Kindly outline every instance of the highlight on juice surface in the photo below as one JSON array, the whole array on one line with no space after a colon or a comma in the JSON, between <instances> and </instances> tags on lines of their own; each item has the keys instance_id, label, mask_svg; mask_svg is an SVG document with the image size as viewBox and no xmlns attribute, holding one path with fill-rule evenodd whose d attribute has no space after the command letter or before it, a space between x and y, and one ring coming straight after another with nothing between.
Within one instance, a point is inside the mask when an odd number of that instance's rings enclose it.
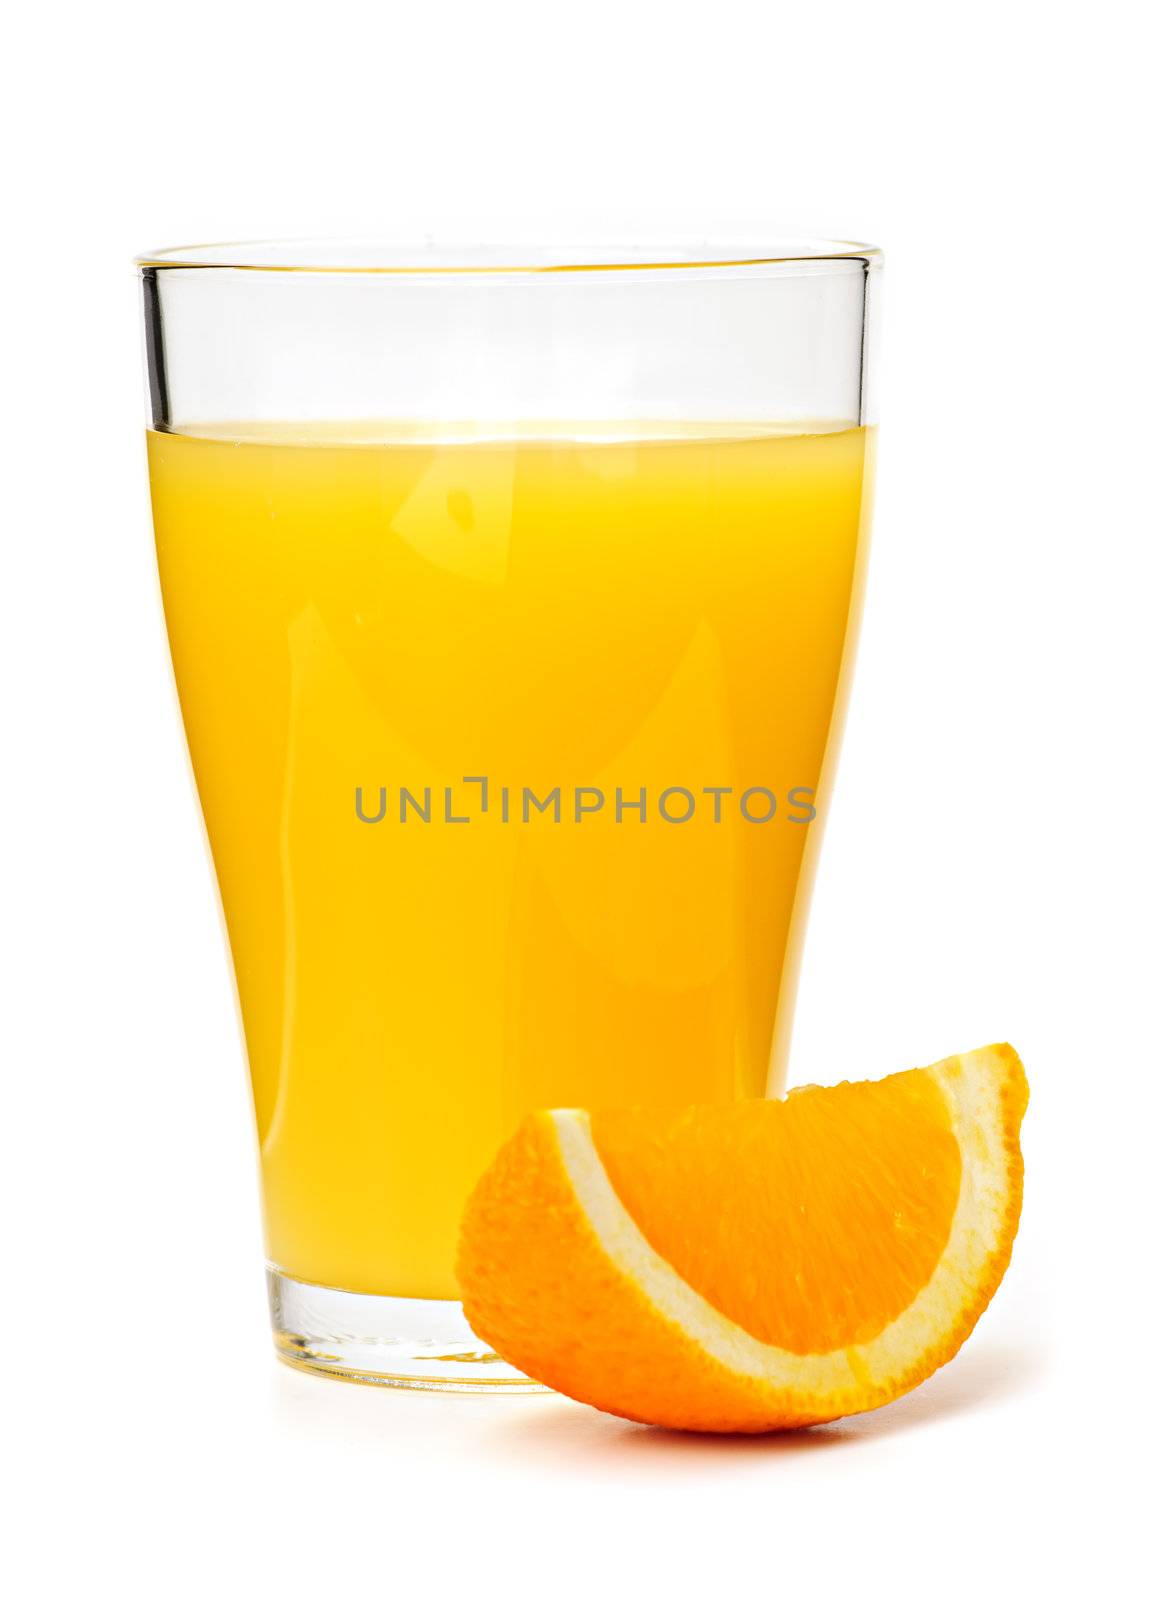
<instances>
[{"instance_id":1,"label":"highlight on juice surface","mask_svg":"<svg viewBox=\"0 0 1164 1600\"><path fill-rule=\"evenodd\" d=\"M279 1354L297 1365L366 1381L466 1388L531 1387L530 1379L467 1326L455 1272L459 1220L473 1185L529 1112L558 1105L725 1106L782 1091L800 948L836 758L861 602L873 447L871 329L881 258L864 245L775 239L760 247L553 258L283 244L160 252L141 261L151 399L148 451L160 580L179 698L230 940L254 1095L273 1324Z\"/></svg>"}]
</instances>

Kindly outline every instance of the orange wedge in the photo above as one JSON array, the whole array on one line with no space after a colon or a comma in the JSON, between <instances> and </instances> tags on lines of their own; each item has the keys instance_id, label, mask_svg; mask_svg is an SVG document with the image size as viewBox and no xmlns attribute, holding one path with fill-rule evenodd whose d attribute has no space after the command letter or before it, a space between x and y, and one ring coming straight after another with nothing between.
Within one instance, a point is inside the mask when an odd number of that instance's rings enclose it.
<instances>
[{"instance_id":1,"label":"orange wedge","mask_svg":"<svg viewBox=\"0 0 1164 1600\"><path fill-rule=\"evenodd\" d=\"M682 1429L751 1432L800 1427L881 1406L915 1386L956 1353L993 1295L1009 1262L1022 1202L1019 1128L1028 1097L1023 1065L1010 1046L996 1045L881 1080L799 1089L780 1099L681 1110L543 1111L528 1116L479 1182L464 1212L458 1268L466 1315L474 1331L514 1366L565 1394L626 1418Z\"/></svg>"}]
</instances>

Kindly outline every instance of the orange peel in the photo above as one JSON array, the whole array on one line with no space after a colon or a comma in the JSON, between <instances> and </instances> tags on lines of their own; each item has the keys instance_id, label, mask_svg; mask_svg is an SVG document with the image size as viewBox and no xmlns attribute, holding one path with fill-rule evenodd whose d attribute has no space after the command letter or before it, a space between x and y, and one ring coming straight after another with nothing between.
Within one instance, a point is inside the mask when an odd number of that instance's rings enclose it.
<instances>
[{"instance_id":1,"label":"orange peel","mask_svg":"<svg viewBox=\"0 0 1164 1600\"><path fill-rule=\"evenodd\" d=\"M752 1432L801 1427L882 1406L920 1383L956 1353L989 1302L1009 1263L1021 1208L1023 1171L1018 1132L1029 1094L1022 1063L1009 1045L995 1045L879 1081L797 1089L784 1099L666 1110L540 1111L527 1117L476 1186L464 1213L457 1272L472 1329L510 1363L566 1395L626 1418L681 1429Z\"/></svg>"}]
</instances>

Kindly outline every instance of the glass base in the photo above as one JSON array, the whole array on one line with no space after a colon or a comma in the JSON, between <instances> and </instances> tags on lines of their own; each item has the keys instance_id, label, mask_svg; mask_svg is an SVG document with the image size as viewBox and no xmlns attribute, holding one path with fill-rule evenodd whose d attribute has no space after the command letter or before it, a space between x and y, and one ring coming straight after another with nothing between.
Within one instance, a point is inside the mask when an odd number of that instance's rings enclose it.
<instances>
[{"instance_id":1,"label":"glass base","mask_svg":"<svg viewBox=\"0 0 1164 1600\"><path fill-rule=\"evenodd\" d=\"M472 1333L458 1302L360 1294L304 1283L268 1266L267 1283L273 1333L278 1357L292 1366L334 1378L379 1385L463 1392L545 1392L544 1388L508 1364Z\"/></svg>"}]
</instances>

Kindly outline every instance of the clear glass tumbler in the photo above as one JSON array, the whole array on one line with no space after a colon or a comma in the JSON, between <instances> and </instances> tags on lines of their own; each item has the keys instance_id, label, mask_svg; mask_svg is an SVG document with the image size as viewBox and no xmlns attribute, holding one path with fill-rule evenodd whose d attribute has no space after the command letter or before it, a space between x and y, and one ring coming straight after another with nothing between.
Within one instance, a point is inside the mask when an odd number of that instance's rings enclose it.
<instances>
[{"instance_id":1,"label":"clear glass tumbler","mask_svg":"<svg viewBox=\"0 0 1164 1600\"><path fill-rule=\"evenodd\" d=\"M249 1058L260 1152L272 1319L279 1355L296 1365L364 1381L468 1389L530 1386L472 1335L459 1310L455 1265L458 1216L476 1178L528 1108L706 1102L781 1092L800 946L859 610L871 467L870 334L881 258L864 245L775 238L762 248L558 256L281 243L163 250L141 260L151 418L148 451L161 587L180 702L227 925Z\"/></svg>"}]
</instances>

